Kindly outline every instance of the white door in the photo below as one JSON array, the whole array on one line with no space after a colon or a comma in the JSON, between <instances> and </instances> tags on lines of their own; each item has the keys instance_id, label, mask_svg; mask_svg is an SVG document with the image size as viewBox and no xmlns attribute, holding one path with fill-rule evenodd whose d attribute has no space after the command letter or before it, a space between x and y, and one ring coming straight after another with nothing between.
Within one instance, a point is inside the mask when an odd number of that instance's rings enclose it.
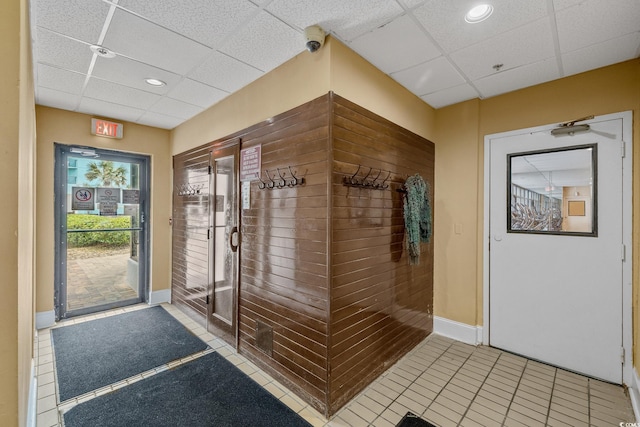
<instances>
[{"instance_id":1,"label":"white door","mask_svg":"<svg viewBox=\"0 0 640 427\"><path fill-rule=\"evenodd\" d=\"M623 118L611 115L589 121L590 131L554 136L547 130L489 138L489 157L489 341L490 345L577 372L616 383L622 383L623 309L623 168L625 145L623 141ZM631 153L631 144L626 144L626 152Z\"/></svg>"}]
</instances>

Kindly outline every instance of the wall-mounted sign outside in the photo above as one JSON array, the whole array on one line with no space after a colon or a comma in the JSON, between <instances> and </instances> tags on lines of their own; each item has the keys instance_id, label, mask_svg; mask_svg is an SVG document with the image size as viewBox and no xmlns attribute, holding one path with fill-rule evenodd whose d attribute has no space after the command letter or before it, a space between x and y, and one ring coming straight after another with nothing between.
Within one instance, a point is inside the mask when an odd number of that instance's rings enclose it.
<instances>
[{"instance_id":1,"label":"wall-mounted sign outside","mask_svg":"<svg viewBox=\"0 0 640 427\"><path fill-rule=\"evenodd\" d=\"M92 118L91 121L91 134L93 135L112 138L121 139L123 138L123 124L104 120L100 119Z\"/></svg>"},{"instance_id":2,"label":"wall-mounted sign outside","mask_svg":"<svg viewBox=\"0 0 640 427\"><path fill-rule=\"evenodd\" d=\"M95 188L79 187L72 187L72 191L71 195L72 201L72 210L86 210L90 211L95 209Z\"/></svg>"},{"instance_id":3,"label":"wall-mounted sign outside","mask_svg":"<svg viewBox=\"0 0 640 427\"><path fill-rule=\"evenodd\" d=\"M249 181L256 180L260 177L261 159L261 146L259 145L253 147L247 148L240 151L240 181Z\"/></svg>"}]
</instances>

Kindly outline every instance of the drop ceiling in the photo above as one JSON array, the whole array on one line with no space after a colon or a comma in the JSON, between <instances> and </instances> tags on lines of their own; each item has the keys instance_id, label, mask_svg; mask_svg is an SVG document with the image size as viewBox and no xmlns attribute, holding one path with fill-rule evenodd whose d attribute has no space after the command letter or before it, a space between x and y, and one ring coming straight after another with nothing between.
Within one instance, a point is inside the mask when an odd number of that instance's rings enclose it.
<instances>
[{"instance_id":1,"label":"drop ceiling","mask_svg":"<svg viewBox=\"0 0 640 427\"><path fill-rule=\"evenodd\" d=\"M438 108L475 98L486 98L638 57L640 53L640 0L488 0L495 10L485 22L469 24L464 21L464 14L479 1L471 0L46 0L31 0L36 104L168 129L172 129L304 51L304 27L317 24L434 108ZM101 45L116 54L113 58L102 57L91 50L90 45ZM150 77L164 81L166 86L151 87L143 80Z\"/></svg>"}]
</instances>

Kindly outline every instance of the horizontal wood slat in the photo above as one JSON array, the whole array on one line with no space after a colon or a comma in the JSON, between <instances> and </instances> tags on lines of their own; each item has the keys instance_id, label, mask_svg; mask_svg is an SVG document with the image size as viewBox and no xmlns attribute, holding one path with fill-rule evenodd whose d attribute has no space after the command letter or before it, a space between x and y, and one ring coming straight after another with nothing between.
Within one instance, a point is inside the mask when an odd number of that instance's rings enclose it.
<instances>
[{"instance_id":1,"label":"horizontal wood slat","mask_svg":"<svg viewBox=\"0 0 640 427\"><path fill-rule=\"evenodd\" d=\"M250 207L241 210L240 280L238 296L239 351L328 417L431 332L433 302L433 245L422 244L420 265L410 266L406 255L402 194L398 192L408 176L418 173L430 183L433 201L435 149L431 142L378 116L335 94L329 94L236 133L224 141L241 138L242 148L261 146L262 180L278 180L278 172L289 178L292 171L305 179L304 185L277 189L259 189L260 180L249 183ZM188 177L194 182L209 182L202 174L209 150L218 142L174 157L174 168L183 168L181 173L174 172L173 298L179 306L196 313L206 310L201 284L206 273L209 245L205 232L208 226L207 194L175 199L175 185ZM345 177L363 178L368 172L370 179L389 186L383 189L359 188L342 185ZM270 356L257 338L257 322L273 329Z\"/></svg>"}]
</instances>

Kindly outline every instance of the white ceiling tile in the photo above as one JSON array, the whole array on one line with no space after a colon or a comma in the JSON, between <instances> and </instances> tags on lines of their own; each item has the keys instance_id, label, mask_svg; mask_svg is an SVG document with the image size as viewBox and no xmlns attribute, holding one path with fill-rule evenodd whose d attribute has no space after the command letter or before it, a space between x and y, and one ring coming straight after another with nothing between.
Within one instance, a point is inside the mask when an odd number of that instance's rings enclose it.
<instances>
[{"instance_id":1,"label":"white ceiling tile","mask_svg":"<svg viewBox=\"0 0 640 427\"><path fill-rule=\"evenodd\" d=\"M190 79L184 78L168 95L169 97L175 99L205 108L209 107L229 95L229 93Z\"/></svg>"},{"instance_id":2,"label":"white ceiling tile","mask_svg":"<svg viewBox=\"0 0 640 427\"><path fill-rule=\"evenodd\" d=\"M418 6L424 3L426 1L424 0L400 0L400 1L405 7L409 8L413 8Z\"/></svg>"},{"instance_id":3,"label":"white ceiling tile","mask_svg":"<svg viewBox=\"0 0 640 427\"><path fill-rule=\"evenodd\" d=\"M127 56L141 62L176 73L184 74L201 62L211 50L205 46L164 28L122 10L116 10L106 35L103 45L117 53Z\"/></svg>"},{"instance_id":4,"label":"white ceiling tile","mask_svg":"<svg viewBox=\"0 0 640 427\"><path fill-rule=\"evenodd\" d=\"M84 95L96 99L101 99L107 102L123 105L128 105L134 108L145 110L155 103L160 99L160 95L155 94L121 85L111 82L95 78L91 78L85 90Z\"/></svg>"},{"instance_id":5,"label":"white ceiling tile","mask_svg":"<svg viewBox=\"0 0 640 427\"><path fill-rule=\"evenodd\" d=\"M636 56L640 42L640 31L618 38L567 53L562 55L562 60L565 76L579 73L613 64L627 60Z\"/></svg>"},{"instance_id":6,"label":"white ceiling tile","mask_svg":"<svg viewBox=\"0 0 640 427\"><path fill-rule=\"evenodd\" d=\"M76 95L72 95L68 93L42 87L37 87L35 95L36 100L36 104L44 106L52 107L71 111L75 110L81 97Z\"/></svg>"},{"instance_id":7,"label":"white ceiling tile","mask_svg":"<svg viewBox=\"0 0 640 427\"><path fill-rule=\"evenodd\" d=\"M143 125L150 126L165 129L172 129L182 123L184 120L180 118L165 115L157 113L149 112L145 112L136 122Z\"/></svg>"},{"instance_id":8,"label":"white ceiling tile","mask_svg":"<svg viewBox=\"0 0 640 427\"><path fill-rule=\"evenodd\" d=\"M85 97L83 97L77 112L118 120L122 120L134 122L145 112L139 109L134 108L120 104L112 103L102 100Z\"/></svg>"},{"instance_id":9,"label":"white ceiling tile","mask_svg":"<svg viewBox=\"0 0 640 427\"><path fill-rule=\"evenodd\" d=\"M152 106L148 111L165 115L181 118L185 120L190 118L203 111L203 108L199 107L176 100L170 98L164 97Z\"/></svg>"},{"instance_id":10,"label":"white ceiling tile","mask_svg":"<svg viewBox=\"0 0 640 427\"><path fill-rule=\"evenodd\" d=\"M437 43L448 53L458 50L530 22L540 19L547 15L546 2L539 0L495 0L491 2L494 8L493 14L485 21L473 24L466 23L464 17L468 10L477 2L473 0L430 0L412 12L424 27L434 38Z\"/></svg>"},{"instance_id":11,"label":"white ceiling tile","mask_svg":"<svg viewBox=\"0 0 640 427\"><path fill-rule=\"evenodd\" d=\"M88 45L66 37L58 35L47 30L37 29L36 35L37 39L37 49L34 53L34 60L38 62L44 63L77 72L88 73L93 54Z\"/></svg>"},{"instance_id":12,"label":"white ceiling tile","mask_svg":"<svg viewBox=\"0 0 640 427\"><path fill-rule=\"evenodd\" d=\"M420 96L436 92L451 87L465 83L464 79L445 57L441 57L434 60L419 65L406 70L391 74L394 79L414 93Z\"/></svg>"},{"instance_id":13,"label":"white ceiling tile","mask_svg":"<svg viewBox=\"0 0 640 427\"><path fill-rule=\"evenodd\" d=\"M226 55L222 54L218 52L214 52L196 69L189 73L189 77L200 82L227 92L233 92L245 86L258 78L264 74L263 72Z\"/></svg>"},{"instance_id":14,"label":"white ceiling tile","mask_svg":"<svg viewBox=\"0 0 640 427\"><path fill-rule=\"evenodd\" d=\"M169 0L159 1L137 0L120 0L118 5L139 14L148 19L169 29L185 35L190 38L211 47L218 47L218 44L250 18L254 14L258 12L257 6L248 1L208 0Z\"/></svg>"},{"instance_id":15,"label":"white ceiling tile","mask_svg":"<svg viewBox=\"0 0 640 427\"><path fill-rule=\"evenodd\" d=\"M165 94L179 82L181 78L179 75L121 56L117 56L113 58L106 58L98 57L95 64L92 75L101 79L110 81L118 84L135 88L158 94ZM145 78L153 78L161 80L165 82L167 86L156 87L149 85L145 82Z\"/></svg>"},{"instance_id":16,"label":"white ceiling tile","mask_svg":"<svg viewBox=\"0 0 640 427\"><path fill-rule=\"evenodd\" d=\"M422 96L421 98L430 105L435 108L439 108L461 102L471 99L478 98L478 93L473 87L468 84L461 85L446 89L427 95Z\"/></svg>"},{"instance_id":17,"label":"white ceiling tile","mask_svg":"<svg viewBox=\"0 0 640 427\"><path fill-rule=\"evenodd\" d=\"M580 3L584 2L584 0L553 0L553 3L554 11L559 11L566 8L574 6Z\"/></svg>"},{"instance_id":18,"label":"white ceiling tile","mask_svg":"<svg viewBox=\"0 0 640 427\"><path fill-rule=\"evenodd\" d=\"M234 34L219 50L241 61L251 65L263 71L268 71L276 67L304 50L305 46L304 37L297 31L268 13L262 12L250 22L244 30Z\"/></svg>"},{"instance_id":19,"label":"white ceiling tile","mask_svg":"<svg viewBox=\"0 0 640 427\"><path fill-rule=\"evenodd\" d=\"M40 87L51 89L69 94L80 95L82 91L86 75L41 64L37 64L37 85Z\"/></svg>"},{"instance_id":20,"label":"white ceiling tile","mask_svg":"<svg viewBox=\"0 0 640 427\"><path fill-rule=\"evenodd\" d=\"M554 42L551 35L550 20L542 19L517 28L455 52L450 55L451 59L471 81L495 73L493 66L497 64L503 64L503 70L514 68L524 65L534 63L555 56Z\"/></svg>"},{"instance_id":21,"label":"white ceiling tile","mask_svg":"<svg viewBox=\"0 0 640 427\"><path fill-rule=\"evenodd\" d=\"M390 73L405 69L427 61L441 55L440 51L414 22L408 15L402 17L359 37L349 44L351 48L385 73Z\"/></svg>"},{"instance_id":22,"label":"white ceiling tile","mask_svg":"<svg viewBox=\"0 0 640 427\"><path fill-rule=\"evenodd\" d=\"M38 0L35 4L34 12L36 25L90 43L97 43L109 11L110 7L108 4L100 0Z\"/></svg>"},{"instance_id":23,"label":"white ceiling tile","mask_svg":"<svg viewBox=\"0 0 640 427\"><path fill-rule=\"evenodd\" d=\"M275 0L267 6L267 10L285 21L302 29L312 25L320 25L325 31L334 33L343 40L348 41L353 40L358 36L375 28L389 22L394 18L402 14L403 10L397 2L386 0L325 0L321 1L315 0Z\"/></svg>"},{"instance_id":24,"label":"white ceiling tile","mask_svg":"<svg viewBox=\"0 0 640 427\"><path fill-rule=\"evenodd\" d=\"M592 44L598 43L634 32L640 31L640 0L618 0L614 2L593 0L587 0L575 6L559 11L556 16L560 49L564 53L583 48Z\"/></svg>"},{"instance_id":25,"label":"white ceiling tile","mask_svg":"<svg viewBox=\"0 0 640 427\"><path fill-rule=\"evenodd\" d=\"M557 62L555 58L551 58L540 62L501 72L492 75L472 82L480 92L483 98L486 98L509 92L560 78Z\"/></svg>"}]
</instances>

